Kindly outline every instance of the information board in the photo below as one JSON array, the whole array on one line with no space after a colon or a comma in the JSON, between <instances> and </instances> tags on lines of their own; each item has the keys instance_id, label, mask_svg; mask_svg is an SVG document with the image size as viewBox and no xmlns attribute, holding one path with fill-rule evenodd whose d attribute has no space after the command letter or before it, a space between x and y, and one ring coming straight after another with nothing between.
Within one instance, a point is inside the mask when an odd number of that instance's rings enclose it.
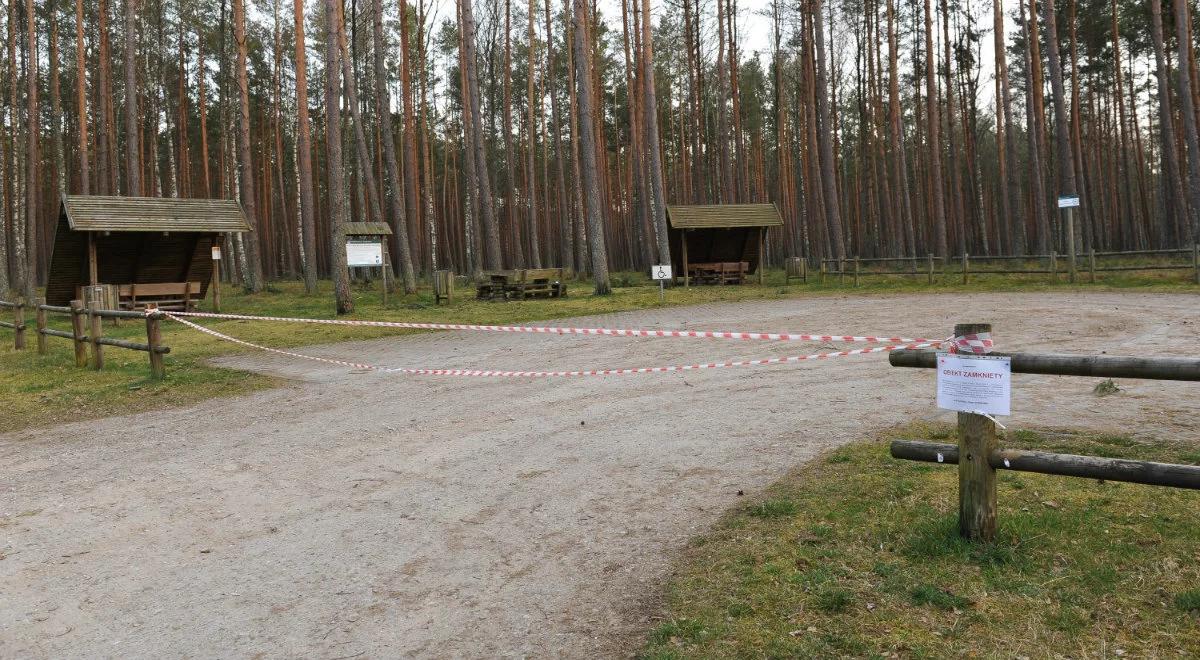
<instances>
[{"instance_id":1,"label":"information board","mask_svg":"<svg viewBox=\"0 0 1200 660\"><path fill-rule=\"evenodd\" d=\"M383 265L382 246L381 242L369 241L347 241L346 247L347 263L348 267L374 267Z\"/></svg>"}]
</instances>

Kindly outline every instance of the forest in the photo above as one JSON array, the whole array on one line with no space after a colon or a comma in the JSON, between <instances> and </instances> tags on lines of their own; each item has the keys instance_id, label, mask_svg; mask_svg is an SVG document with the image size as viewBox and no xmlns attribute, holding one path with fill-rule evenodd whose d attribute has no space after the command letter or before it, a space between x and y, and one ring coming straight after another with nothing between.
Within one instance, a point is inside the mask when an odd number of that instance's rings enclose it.
<instances>
[{"instance_id":1,"label":"forest","mask_svg":"<svg viewBox=\"0 0 1200 660\"><path fill-rule=\"evenodd\" d=\"M341 312L352 309L341 226L347 222L387 222L398 285L413 292L420 277L442 268L469 275L484 269L561 266L592 277L598 294L609 290L609 271L641 270L668 260L666 205L774 202L786 222L768 236L767 262L803 257L1043 254L1068 248L1057 197L1079 195L1075 248L1117 250L1188 246L1200 235L1200 87L1194 49L1195 21L1187 0L756 0L579 0L10 0L2 18L0 289L32 294L45 276L62 194L232 198L241 201L254 232L228 238L223 277L254 292L279 279L301 279L310 291L331 278Z\"/></svg>"}]
</instances>

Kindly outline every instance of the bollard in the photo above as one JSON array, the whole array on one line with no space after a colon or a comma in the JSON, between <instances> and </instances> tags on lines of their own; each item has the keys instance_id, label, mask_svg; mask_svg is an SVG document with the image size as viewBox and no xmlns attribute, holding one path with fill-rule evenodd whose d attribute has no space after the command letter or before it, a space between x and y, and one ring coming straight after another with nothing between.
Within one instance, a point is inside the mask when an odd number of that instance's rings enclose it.
<instances>
[{"instance_id":1,"label":"bollard","mask_svg":"<svg viewBox=\"0 0 1200 660\"><path fill-rule=\"evenodd\" d=\"M151 378L155 380L162 380L165 376L165 371L163 354L160 349L161 341L161 330L160 325L161 313L157 311L157 304L147 305L146 325L147 341L149 352Z\"/></svg>"},{"instance_id":2,"label":"bollard","mask_svg":"<svg viewBox=\"0 0 1200 660\"><path fill-rule=\"evenodd\" d=\"M996 478L995 471L988 462L988 458L998 447L995 422L987 416L970 413L958 412L959 472L959 527L961 536L973 540L990 541L994 539L996 531ZM954 336L959 337L970 334L991 332L991 324L955 324Z\"/></svg>"},{"instance_id":3,"label":"bollard","mask_svg":"<svg viewBox=\"0 0 1200 660\"><path fill-rule=\"evenodd\" d=\"M87 357L86 338L83 320L84 311L82 300L70 300L73 342L76 366L80 368L86 367L88 362Z\"/></svg>"},{"instance_id":4,"label":"bollard","mask_svg":"<svg viewBox=\"0 0 1200 660\"><path fill-rule=\"evenodd\" d=\"M87 305L87 311L89 319L89 338L92 348L92 368L95 370L102 370L104 364L103 349L100 340L102 336L102 318L97 312L101 310L101 302L97 300L90 300Z\"/></svg>"},{"instance_id":5,"label":"bollard","mask_svg":"<svg viewBox=\"0 0 1200 660\"><path fill-rule=\"evenodd\" d=\"M14 309L14 325L15 335L14 346L15 350L24 350L25 346L25 332L24 313L25 299L22 297L17 297Z\"/></svg>"},{"instance_id":6,"label":"bollard","mask_svg":"<svg viewBox=\"0 0 1200 660\"><path fill-rule=\"evenodd\" d=\"M45 333L47 322L46 312L43 307L45 304L45 298L37 298L34 302L38 353L44 355L47 351L47 341Z\"/></svg>"}]
</instances>

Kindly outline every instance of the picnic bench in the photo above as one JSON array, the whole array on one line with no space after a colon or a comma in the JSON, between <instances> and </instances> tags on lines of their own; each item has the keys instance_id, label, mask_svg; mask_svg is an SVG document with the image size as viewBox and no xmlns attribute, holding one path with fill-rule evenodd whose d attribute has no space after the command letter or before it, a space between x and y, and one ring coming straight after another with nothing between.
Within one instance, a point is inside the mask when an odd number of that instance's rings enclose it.
<instances>
[{"instance_id":1,"label":"picnic bench","mask_svg":"<svg viewBox=\"0 0 1200 660\"><path fill-rule=\"evenodd\" d=\"M722 262L688 263L688 275L692 282L699 284L716 284L720 285L733 284L742 284L750 270L748 262L744 261L736 262Z\"/></svg>"},{"instance_id":2,"label":"picnic bench","mask_svg":"<svg viewBox=\"0 0 1200 660\"><path fill-rule=\"evenodd\" d=\"M476 282L477 298L481 300L523 300L527 298L555 298L566 297L567 287L562 283L563 275L563 268L545 268L541 269L522 269L482 272Z\"/></svg>"},{"instance_id":3,"label":"picnic bench","mask_svg":"<svg viewBox=\"0 0 1200 660\"><path fill-rule=\"evenodd\" d=\"M124 284L119 286L119 304L122 309L133 310L145 309L147 304L156 304L159 309L189 311L194 309L195 301L202 289L200 282L180 282L176 283L158 283Z\"/></svg>"}]
</instances>

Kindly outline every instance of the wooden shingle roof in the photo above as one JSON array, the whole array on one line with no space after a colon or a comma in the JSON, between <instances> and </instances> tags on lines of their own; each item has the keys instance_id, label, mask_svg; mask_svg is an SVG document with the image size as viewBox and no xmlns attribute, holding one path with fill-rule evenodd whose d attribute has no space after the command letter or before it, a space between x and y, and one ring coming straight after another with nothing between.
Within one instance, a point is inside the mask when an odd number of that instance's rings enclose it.
<instances>
[{"instance_id":1,"label":"wooden shingle roof","mask_svg":"<svg viewBox=\"0 0 1200 660\"><path fill-rule=\"evenodd\" d=\"M387 223L379 222L351 222L343 224L343 234L347 236L389 236L393 234L392 230Z\"/></svg>"},{"instance_id":2,"label":"wooden shingle roof","mask_svg":"<svg viewBox=\"0 0 1200 660\"><path fill-rule=\"evenodd\" d=\"M238 202L231 200L69 195L63 197L61 211L68 221L70 230L88 232L169 232L192 233L237 233L251 231L246 217Z\"/></svg>"},{"instance_id":3,"label":"wooden shingle roof","mask_svg":"<svg viewBox=\"0 0 1200 660\"><path fill-rule=\"evenodd\" d=\"M782 226L783 220L774 204L724 204L720 205L692 205L688 206L668 205L667 214L670 227L680 229L759 227Z\"/></svg>"}]
</instances>

